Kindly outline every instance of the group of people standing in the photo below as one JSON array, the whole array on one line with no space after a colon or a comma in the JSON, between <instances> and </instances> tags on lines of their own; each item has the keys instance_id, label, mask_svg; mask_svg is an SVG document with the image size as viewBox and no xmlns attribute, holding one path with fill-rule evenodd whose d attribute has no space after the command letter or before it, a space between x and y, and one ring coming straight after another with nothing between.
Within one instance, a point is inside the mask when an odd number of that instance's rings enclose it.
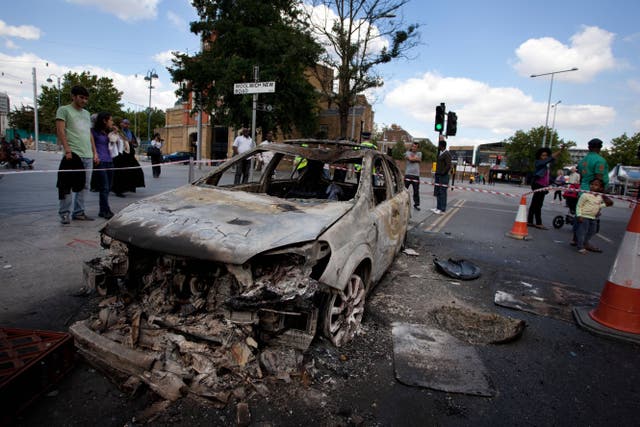
<instances>
[{"instance_id":1,"label":"group of people standing","mask_svg":"<svg viewBox=\"0 0 640 427\"><path fill-rule=\"evenodd\" d=\"M90 184L99 192L99 216L108 219L114 216L109 203L109 194L112 190L119 196L124 197L124 192L134 191L139 187L144 187L144 175L135 157L136 139L129 128L129 122L125 119L120 122L120 128L114 124L112 114L108 112L97 113L93 121L89 113L85 108L89 99L88 89L77 85L71 89L72 102L59 108L56 114L56 131L58 140L65 150L60 164L57 183L59 198L59 216L62 224L69 224L71 220L90 221L94 219L85 212L85 193Z\"/></svg>"},{"instance_id":2,"label":"group of people standing","mask_svg":"<svg viewBox=\"0 0 640 427\"><path fill-rule=\"evenodd\" d=\"M589 153L578 163L578 168L571 168L571 173L567 179L560 170L554 182L559 187L569 186L564 192L567 205L572 213L576 212L573 227L573 237L570 244L577 247L579 253L585 254L589 252L601 252L601 250L590 243L590 239L596 234L597 222L602 207L614 205L612 201L604 193L605 189L608 184L608 165L606 161L600 154L603 144L600 139L594 138L588 142ZM535 171L531 187L534 192L528 212L527 225L536 228L544 230L549 229L542 224L542 217L541 212L545 196L548 192L547 188L551 185L550 172L551 166L566 147L561 145L560 150L552 153L550 148L544 147L537 150L535 156ZM558 189L556 193L562 201L562 189Z\"/></svg>"}]
</instances>

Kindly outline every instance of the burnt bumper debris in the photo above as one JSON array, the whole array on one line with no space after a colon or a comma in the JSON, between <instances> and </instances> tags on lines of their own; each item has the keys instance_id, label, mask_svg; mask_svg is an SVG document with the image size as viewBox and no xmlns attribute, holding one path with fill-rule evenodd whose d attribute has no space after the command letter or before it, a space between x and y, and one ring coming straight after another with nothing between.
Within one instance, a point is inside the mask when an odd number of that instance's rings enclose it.
<instances>
[{"instance_id":1,"label":"burnt bumper debris","mask_svg":"<svg viewBox=\"0 0 640 427\"><path fill-rule=\"evenodd\" d=\"M74 324L71 329L80 352L89 359L120 374L143 382L165 399L174 400L187 395L219 405L226 405L235 388L247 381L263 394L266 387L262 383L265 373L269 374L277 363L273 356L284 353L272 349L287 348L289 360L300 360L316 334L321 293L319 283L311 277L311 268L299 259L273 265L245 266L208 262L142 251L130 253L127 246L114 241L109 247L108 254L85 263L84 274L87 285L94 286L103 298L96 313L85 321Z\"/></svg>"}]
</instances>

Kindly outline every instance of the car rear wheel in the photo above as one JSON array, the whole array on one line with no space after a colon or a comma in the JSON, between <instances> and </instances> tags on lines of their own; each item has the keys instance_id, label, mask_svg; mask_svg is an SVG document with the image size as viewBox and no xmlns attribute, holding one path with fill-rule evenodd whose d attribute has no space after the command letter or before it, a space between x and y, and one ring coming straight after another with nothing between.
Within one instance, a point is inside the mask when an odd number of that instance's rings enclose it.
<instances>
[{"instance_id":1,"label":"car rear wheel","mask_svg":"<svg viewBox=\"0 0 640 427\"><path fill-rule=\"evenodd\" d=\"M361 276L357 273L353 273L349 279L344 291L337 291L333 292L327 296L324 307L323 326L323 333L337 348L349 342L354 336L362 321L364 312L366 292L365 284Z\"/></svg>"}]
</instances>

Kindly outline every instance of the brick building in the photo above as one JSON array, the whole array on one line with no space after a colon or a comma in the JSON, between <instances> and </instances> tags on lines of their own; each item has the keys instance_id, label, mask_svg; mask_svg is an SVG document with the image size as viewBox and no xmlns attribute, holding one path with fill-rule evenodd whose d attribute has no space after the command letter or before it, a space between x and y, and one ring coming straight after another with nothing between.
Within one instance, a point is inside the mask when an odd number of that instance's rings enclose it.
<instances>
[{"instance_id":1,"label":"brick building","mask_svg":"<svg viewBox=\"0 0 640 427\"><path fill-rule=\"evenodd\" d=\"M359 140L361 132L371 132L373 127L374 114L370 105L364 95L357 95L356 100L356 105L352 108L348 117L348 135L340 135L338 109L322 93L333 87L334 75L333 70L317 64L316 70L307 70L304 75L312 85L321 95L318 102L319 112L319 124L316 136L322 138L335 139L342 136ZM155 130L165 139L165 152L182 151L195 151L197 138L197 115L190 115L193 105L193 93L184 101L178 101L174 107L166 110L166 124L164 128ZM212 122L209 114L202 112L202 138L201 157L205 159L223 159L231 156L232 151L231 146L238 130L224 126L219 126ZM299 134L294 130L291 135L278 134L278 140L300 138ZM262 139L260 129L256 129L256 140L258 144Z\"/></svg>"}]
</instances>

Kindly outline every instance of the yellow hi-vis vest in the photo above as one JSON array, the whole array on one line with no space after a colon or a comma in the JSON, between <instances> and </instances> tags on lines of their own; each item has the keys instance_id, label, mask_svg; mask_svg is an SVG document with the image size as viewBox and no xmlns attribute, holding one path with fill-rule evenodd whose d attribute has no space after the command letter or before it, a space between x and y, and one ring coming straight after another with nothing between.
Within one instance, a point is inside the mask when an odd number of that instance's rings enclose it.
<instances>
[{"instance_id":1,"label":"yellow hi-vis vest","mask_svg":"<svg viewBox=\"0 0 640 427\"><path fill-rule=\"evenodd\" d=\"M361 147L368 148L376 150L377 146L373 143L370 141L362 141L359 147L355 147L354 150L360 150L360 146ZM355 163L354 168L356 172L360 172L362 168L362 164L356 164ZM377 173L376 172L375 167L373 170L373 174Z\"/></svg>"},{"instance_id":2,"label":"yellow hi-vis vest","mask_svg":"<svg viewBox=\"0 0 640 427\"><path fill-rule=\"evenodd\" d=\"M295 170L300 170L306 167L308 163L307 159L299 155L294 157ZM301 144L302 147L308 147L308 144Z\"/></svg>"}]
</instances>

